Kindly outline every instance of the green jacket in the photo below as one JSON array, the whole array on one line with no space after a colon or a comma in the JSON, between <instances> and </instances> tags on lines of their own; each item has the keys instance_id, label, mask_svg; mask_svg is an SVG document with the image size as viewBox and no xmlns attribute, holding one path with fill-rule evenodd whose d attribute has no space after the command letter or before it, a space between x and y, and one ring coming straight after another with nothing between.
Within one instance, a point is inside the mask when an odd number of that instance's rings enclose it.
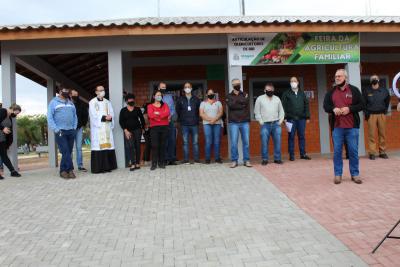
<instances>
[{"instance_id":1,"label":"green jacket","mask_svg":"<svg viewBox=\"0 0 400 267\"><path fill-rule=\"evenodd\" d=\"M282 96L282 103L285 113L285 119L293 120L304 119L310 119L309 102L303 90L298 90L297 96L292 89L289 89L284 92Z\"/></svg>"}]
</instances>

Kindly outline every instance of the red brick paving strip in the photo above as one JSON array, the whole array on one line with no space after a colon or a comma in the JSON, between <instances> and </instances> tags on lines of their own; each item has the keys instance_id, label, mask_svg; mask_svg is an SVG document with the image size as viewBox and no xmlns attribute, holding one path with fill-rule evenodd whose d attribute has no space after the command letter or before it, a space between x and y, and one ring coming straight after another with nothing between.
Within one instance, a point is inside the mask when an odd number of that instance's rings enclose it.
<instances>
[{"instance_id":1,"label":"red brick paving strip","mask_svg":"<svg viewBox=\"0 0 400 267\"><path fill-rule=\"evenodd\" d=\"M361 185L356 185L349 180L348 161L344 161L344 179L341 185L333 185L333 162L329 159L314 159L310 161L298 160L291 162L287 161L281 166L271 163L266 166L256 165L257 170L266 177L300 207L363 259L367 263L372 266L400 266L400 240L392 239L387 239L375 254L371 254L372 250L383 237L400 218L400 158L394 156L387 160L379 159L372 161L364 158L360 160L361 176L365 182ZM393 235L400 236L400 229L396 229Z\"/></svg>"}]
</instances>

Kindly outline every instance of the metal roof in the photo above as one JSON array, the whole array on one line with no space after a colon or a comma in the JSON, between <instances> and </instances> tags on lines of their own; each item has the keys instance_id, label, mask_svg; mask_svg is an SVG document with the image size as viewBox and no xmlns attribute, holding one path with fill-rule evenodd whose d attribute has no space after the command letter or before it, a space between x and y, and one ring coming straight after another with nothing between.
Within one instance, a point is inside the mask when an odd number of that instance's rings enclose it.
<instances>
[{"instance_id":1,"label":"metal roof","mask_svg":"<svg viewBox=\"0 0 400 267\"><path fill-rule=\"evenodd\" d=\"M70 23L34 24L12 25L0 26L0 31L15 30L46 29L78 28L95 27L108 27L131 26L162 26L185 25L218 25L241 24L277 24L286 23L290 24L303 23L338 23L342 24L351 23L376 24L400 24L400 16L215 16L209 17L205 16L203 17L153 17L137 18L113 20L95 21L69 22Z\"/></svg>"}]
</instances>

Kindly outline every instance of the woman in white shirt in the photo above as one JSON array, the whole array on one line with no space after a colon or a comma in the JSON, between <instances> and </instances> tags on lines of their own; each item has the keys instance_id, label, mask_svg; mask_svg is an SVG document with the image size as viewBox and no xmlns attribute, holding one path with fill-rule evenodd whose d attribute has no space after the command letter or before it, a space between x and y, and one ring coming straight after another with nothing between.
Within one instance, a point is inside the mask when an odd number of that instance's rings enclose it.
<instances>
[{"instance_id":1,"label":"woman in white shirt","mask_svg":"<svg viewBox=\"0 0 400 267\"><path fill-rule=\"evenodd\" d=\"M205 163L210 165L211 159L211 150L213 144L214 152L215 162L222 163L222 160L220 156L220 145L222 121L223 109L222 105L220 101L216 100L216 95L212 89L208 89L206 95L207 99L202 102L200 106L200 115L203 120L203 124L205 139Z\"/></svg>"}]
</instances>

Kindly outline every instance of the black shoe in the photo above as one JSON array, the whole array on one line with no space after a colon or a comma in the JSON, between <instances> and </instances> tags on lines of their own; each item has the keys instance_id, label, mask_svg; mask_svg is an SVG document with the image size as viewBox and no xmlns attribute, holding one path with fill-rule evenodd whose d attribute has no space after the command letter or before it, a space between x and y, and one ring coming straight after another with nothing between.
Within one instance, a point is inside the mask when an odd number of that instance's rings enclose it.
<instances>
[{"instance_id":1,"label":"black shoe","mask_svg":"<svg viewBox=\"0 0 400 267\"><path fill-rule=\"evenodd\" d=\"M194 159L194 163L201 163L199 159L195 160Z\"/></svg>"},{"instance_id":2,"label":"black shoe","mask_svg":"<svg viewBox=\"0 0 400 267\"><path fill-rule=\"evenodd\" d=\"M87 172L87 169L83 167L78 167L78 170L83 172Z\"/></svg>"},{"instance_id":3,"label":"black shoe","mask_svg":"<svg viewBox=\"0 0 400 267\"><path fill-rule=\"evenodd\" d=\"M290 156L289 159L291 161L295 161L295 157L294 156Z\"/></svg>"},{"instance_id":4,"label":"black shoe","mask_svg":"<svg viewBox=\"0 0 400 267\"><path fill-rule=\"evenodd\" d=\"M220 157L219 159L216 159L215 162L221 164L223 163L223 161Z\"/></svg>"},{"instance_id":5,"label":"black shoe","mask_svg":"<svg viewBox=\"0 0 400 267\"><path fill-rule=\"evenodd\" d=\"M383 153L379 155L379 157L384 159L388 159L388 157L386 153Z\"/></svg>"},{"instance_id":6,"label":"black shoe","mask_svg":"<svg viewBox=\"0 0 400 267\"><path fill-rule=\"evenodd\" d=\"M0 180L3 180L4 178L4 177L0 175Z\"/></svg>"},{"instance_id":7,"label":"black shoe","mask_svg":"<svg viewBox=\"0 0 400 267\"><path fill-rule=\"evenodd\" d=\"M310 159L312 158L307 155L303 155L299 158L306 160L312 160Z\"/></svg>"},{"instance_id":8,"label":"black shoe","mask_svg":"<svg viewBox=\"0 0 400 267\"><path fill-rule=\"evenodd\" d=\"M177 165L176 161L170 161L169 160L168 165Z\"/></svg>"},{"instance_id":9,"label":"black shoe","mask_svg":"<svg viewBox=\"0 0 400 267\"><path fill-rule=\"evenodd\" d=\"M131 167L130 170L131 171L135 171L136 168L135 167Z\"/></svg>"},{"instance_id":10,"label":"black shoe","mask_svg":"<svg viewBox=\"0 0 400 267\"><path fill-rule=\"evenodd\" d=\"M268 164L268 160L262 160L261 165L265 166L266 165Z\"/></svg>"},{"instance_id":11,"label":"black shoe","mask_svg":"<svg viewBox=\"0 0 400 267\"><path fill-rule=\"evenodd\" d=\"M370 160L375 160L376 157L374 156L376 155L370 154L369 157Z\"/></svg>"},{"instance_id":12,"label":"black shoe","mask_svg":"<svg viewBox=\"0 0 400 267\"><path fill-rule=\"evenodd\" d=\"M13 177L21 177L21 176L18 172L14 170L15 171L13 171L9 174Z\"/></svg>"},{"instance_id":13,"label":"black shoe","mask_svg":"<svg viewBox=\"0 0 400 267\"><path fill-rule=\"evenodd\" d=\"M157 166L156 165L152 165L150 169L151 171L156 170Z\"/></svg>"},{"instance_id":14,"label":"black shoe","mask_svg":"<svg viewBox=\"0 0 400 267\"><path fill-rule=\"evenodd\" d=\"M211 162L211 160L205 160L205 164L210 164Z\"/></svg>"},{"instance_id":15,"label":"black shoe","mask_svg":"<svg viewBox=\"0 0 400 267\"><path fill-rule=\"evenodd\" d=\"M283 164L283 161L281 160L274 160L274 163L279 164Z\"/></svg>"}]
</instances>

